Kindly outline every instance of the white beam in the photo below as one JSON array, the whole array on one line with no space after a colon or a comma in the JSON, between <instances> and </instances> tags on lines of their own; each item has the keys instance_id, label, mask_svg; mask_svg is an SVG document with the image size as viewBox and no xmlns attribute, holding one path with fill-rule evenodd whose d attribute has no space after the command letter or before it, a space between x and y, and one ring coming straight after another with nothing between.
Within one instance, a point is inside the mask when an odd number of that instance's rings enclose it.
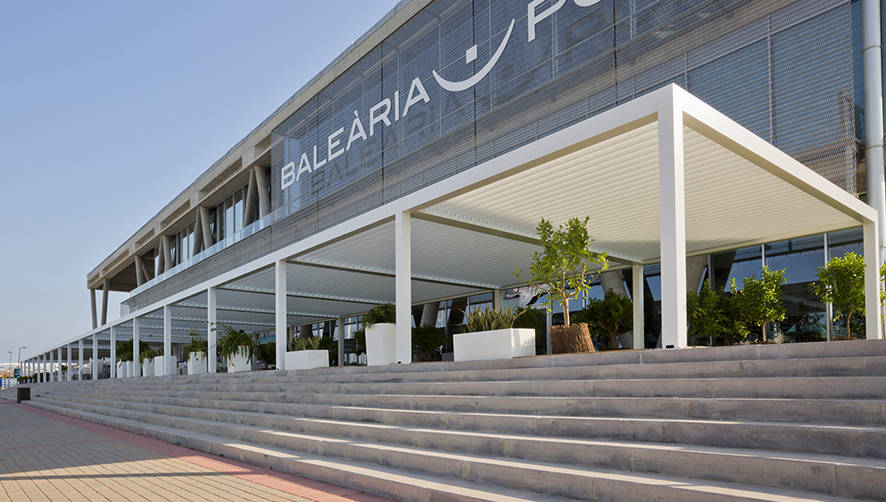
<instances>
[{"instance_id":1,"label":"white beam","mask_svg":"<svg viewBox=\"0 0 886 502\"><path fill-rule=\"evenodd\" d=\"M285 359L287 332L287 262L284 260L278 260L275 264L275 312L276 368L279 370L285 370Z\"/></svg>"},{"instance_id":2,"label":"white beam","mask_svg":"<svg viewBox=\"0 0 886 502\"><path fill-rule=\"evenodd\" d=\"M208 368L208 373L216 373L217 369L217 308L217 294L215 286L207 289L207 346L208 352L207 356Z\"/></svg>"},{"instance_id":3,"label":"white beam","mask_svg":"<svg viewBox=\"0 0 886 502\"><path fill-rule=\"evenodd\" d=\"M660 222L661 287L662 309L662 348L681 348L687 346L686 289L685 198L683 138L683 113L676 94L669 94L659 108L659 160Z\"/></svg>"},{"instance_id":4,"label":"white beam","mask_svg":"<svg viewBox=\"0 0 886 502\"><path fill-rule=\"evenodd\" d=\"M395 291L396 313L396 358L398 363L412 363L412 345L411 341L412 330L411 321L412 317L411 272L411 215L407 212L398 212L395 216Z\"/></svg>"},{"instance_id":5,"label":"white beam","mask_svg":"<svg viewBox=\"0 0 886 502\"><path fill-rule=\"evenodd\" d=\"M171 307L167 305L163 307L163 332L164 338L162 363L162 375L170 375L173 369L169 367L171 358L172 348L172 322Z\"/></svg>"},{"instance_id":6,"label":"white beam","mask_svg":"<svg viewBox=\"0 0 886 502\"><path fill-rule=\"evenodd\" d=\"M97 366L98 362L98 335L93 333L92 338L92 361L91 366L92 380L98 380L98 370Z\"/></svg>"},{"instance_id":7,"label":"white beam","mask_svg":"<svg viewBox=\"0 0 886 502\"><path fill-rule=\"evenodd\" d=\"M110 378L112 379L116 378L116 349L117 331L115 326L111 326L110 331Z\"/></svg>"},{"instance_id":8,"label":"white beam","mask_svg":"<svg viewBox=\"0 0 886 502\"><path fill-rule=\"evenodd\" d=\"M879 276L879 269L880 261L879 250L878 225L876 221L866 221L863 227L863 238L865 269L865 307L866 339L882 339L883 335L880 316L880 294L881 288Z\"/></svg>"},{"instance_id":9,"label":"white beam","mask_svg":"<svg viewBox=\"0 0 886 502\"><path fill-rule=\"evenodd\" d=\"M644 268L642 264L634 264L632 267L632 288L633 318L633 343L632 347L635 349L641 349L645 348L645 328L644 303L645 285Z\"/></svg>"},{"instance_id":10,"label":"white beam","mask_svg":"<svg viewBox=\"0 0 886 502\"><path fill-rule=\"evenodd\" d=\"M139 317L132 318L132 358L133 372L132 377L141 377L141 366L139 358L140 350L140 331L141 329Z\"/></svg>"}]
</instances>

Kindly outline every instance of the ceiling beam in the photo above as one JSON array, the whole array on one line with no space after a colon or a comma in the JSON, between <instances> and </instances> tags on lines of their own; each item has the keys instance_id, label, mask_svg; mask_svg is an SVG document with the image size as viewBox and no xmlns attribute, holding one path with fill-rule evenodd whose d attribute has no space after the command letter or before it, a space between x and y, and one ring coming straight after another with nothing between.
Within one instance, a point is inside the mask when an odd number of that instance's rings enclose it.
<instances>
[{"instance_id":1,"label":"ceiling beam","mask_svg":"<svg viewBox=\"0 0 886 502\"><path fill-rule=\"evenodd\" d=\"M374 299L329 295L299 291L291 291L287 293L287 297L310 299L339 301L349 303L376 304L383 304L391 300ZM245 293L252 293L266 295L275 295L274 289L265 288L240 286L238 287L218 287L217 290L220 290Z\"/></svg>"},{"instance_id":2,"label":"ceiling beam","mask_svg":"<svg viewBox=\"0 0 886 502\"><path fill-rule=\"evenodd\" d=\"M349 264L335 263L313 258L300 257L294 260L288 260L292 264L344 271L394 278L396 274L391 270L377 267ZM432 276L423 274L412 274L412 280L453 286L466 287L487 290L493 290L499 287L495 284Z\"/></svg>"}]
</instances>

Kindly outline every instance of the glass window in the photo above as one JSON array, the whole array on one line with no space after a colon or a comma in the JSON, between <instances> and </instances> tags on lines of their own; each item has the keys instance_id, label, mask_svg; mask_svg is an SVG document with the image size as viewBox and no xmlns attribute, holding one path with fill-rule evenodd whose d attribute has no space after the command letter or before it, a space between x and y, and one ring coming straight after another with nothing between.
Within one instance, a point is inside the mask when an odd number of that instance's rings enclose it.
<instances>
[{"instance_id":1,"label":"glass window","mask_svg":"<svg viewBox=\"0 0 886 502\"><path fill-rule=\"evenodd\" d=\"M863 239L862 230L860 227L846 230L828 233L828 258L840 257L849 252L853 252L863 256Z\"/></svg>"},{"instance_id":2,"label":"glass window","mask_svg":"<svg viewBox=\"0 0 886 502\"><path fill-rule=\"evenodd\" d=\"M745 277L756 274L757 278L762 268L761 246L751 246L733 251L716 254L712 256L712 260L714 271L714 282L716 289L722 290L727 289L731 280L735 279L737 287L742 289Z\"/></svg>"}]
</instances>

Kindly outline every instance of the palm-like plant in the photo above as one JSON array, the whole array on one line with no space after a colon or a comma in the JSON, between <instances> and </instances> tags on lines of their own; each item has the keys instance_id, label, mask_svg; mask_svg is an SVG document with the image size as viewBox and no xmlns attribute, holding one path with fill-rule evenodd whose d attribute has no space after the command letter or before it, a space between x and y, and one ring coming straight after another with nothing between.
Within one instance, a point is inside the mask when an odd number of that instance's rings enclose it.
<instances>
[{"instance_id":1,"label":"palm-like plant","mask_svg":"<svg viewBox=\"0 0 886 502\"><path fill-rule=\"evenodd\" d=\"M218 350L220 355L225 358L230 358L240 351L245 351L246 359L251 359L255 351L255 342L252 334L247 333L242 330L236 330L229 326L224 326L225 334L218 340Z\"/></svg>"},{"instance_id":2,"label":"palm-like plant","mask_svg":"<svg viewBox=\"0 0 886 502\"><path fill-rule=\"evenodd\" d=\"M197 353L201 352L205 354L208 353L208 345L207 341L202 339L196 332L190 332L191 340L183 349L183 353L187 355L193 352Z\"/></svg>"}]
</instances>

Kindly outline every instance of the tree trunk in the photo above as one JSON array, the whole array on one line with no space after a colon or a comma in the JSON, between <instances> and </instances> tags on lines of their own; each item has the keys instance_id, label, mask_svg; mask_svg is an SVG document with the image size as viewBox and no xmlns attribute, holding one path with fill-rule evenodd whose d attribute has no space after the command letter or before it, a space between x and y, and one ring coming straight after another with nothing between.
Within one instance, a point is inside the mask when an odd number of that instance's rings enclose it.
<instances>
[{"instance_id":1,"label":"tree trunk","mask_svg":"<svg viewBox=\"0 0 886 502\"><path fill-rule=\"evenodd\" d=\"M852 313L850 312L847 316L847 338L851 338L851 317Z\"/></svg>"}]
</instances>

